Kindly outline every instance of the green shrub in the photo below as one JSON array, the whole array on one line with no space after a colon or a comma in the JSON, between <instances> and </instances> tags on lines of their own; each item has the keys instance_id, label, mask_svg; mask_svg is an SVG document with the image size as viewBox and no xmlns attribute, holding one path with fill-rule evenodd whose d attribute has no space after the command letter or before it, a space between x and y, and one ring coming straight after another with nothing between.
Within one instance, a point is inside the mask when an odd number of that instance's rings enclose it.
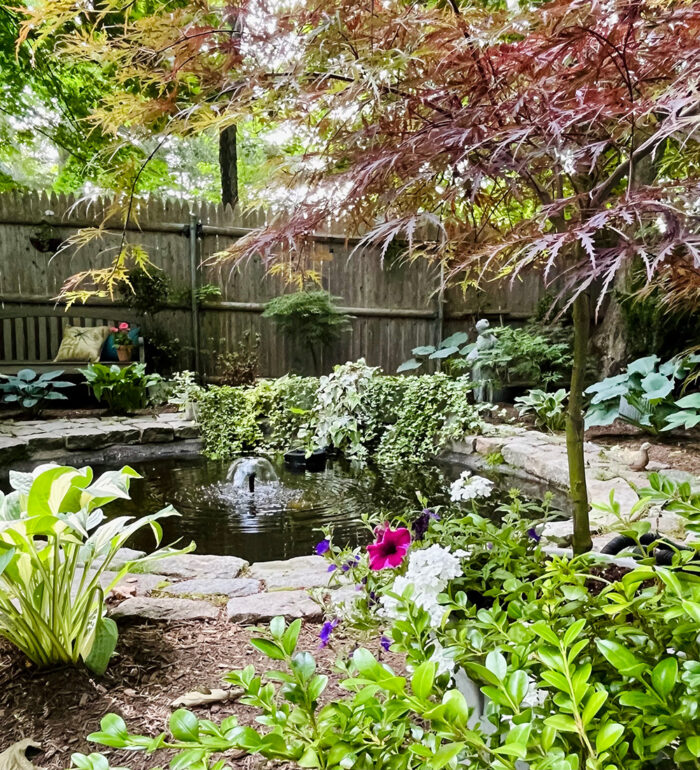
<instances>
[{"instance_id":1,"label":"green shrub","mask_svg":"<svg viewBox=\"0 0 700 770\"><path fill-rule=\"evenodd\" d=\"M263 442L262 431L258 423L255 405L255 390L225 386L211 387L199 395L197 402L199 406L198 416L205 455L213 459L229 460L242 452L253 449Z\"/></svg>"},{"instance_id":2,"label":"green shrub","mask_svg":"<svg viewBox=\"0 0 700 770\"><path fill-rule=\"evenodd\" d=\"M144 752L165 751L173 768L208 767L213 754L242 751L302 768L428 770L465 767L475 770L515 770L523 765L535 770L647 770L654 767L696 769L700 728L697 705L700 688L700 616L696 582L680 569L640 566L614 581L601 576L590 557L546 559L524 522L509 521L501 528L474 514L437 527L420 553L424 583L414 583L410 567L376 573L371 596L375 609L377 592L392 621L391 652L405 655L409 673L397 672L361 646L340 666L341 690L331 700L323 697L329 678L317 672L313 654L298 649L301 620L287 625L280 617L250 643L270 661L271 670L257 672L253 664L227 675L225 680L244 691L241 702L258 713L256 727L241 725L233 715L216 724L182 708L172 715L168 732L152 737L130 734L122 718L109 714L89 739L105 746ZM440 617L432 617L423 606L431 575L443 586ZM75 754L72 762L81 770L108 768L103 756ZM456 557L462 574L436 578ZM336 617L323 627L322 645L337 624L347 622ZM452 552L434 541L443 540L450 527Z\"/></svg>"},{"instance_id":3,"label":"green shrub","mask_svg":"<svg viewBox=\"0 0 700 770\"><path fill-rule=\"evenodd\" d=\"M322 290L304 291L282 295L268 302L262 316L271 320L276 324L280 331L296 342L298 350L310 353L315 369L318 365L317 350L326 346L340 339L341 335L350 328L349 317L337 309L334 303L337 298Z\"/></svg>"},{"instance_id":4,"label":"green shrub","mask_svg":"<svg viewBox=\"0 0 700 770\"><path fill-rule=\"evenodd\" d=\"M20 406L24 410L32 414L37 414L45 404L46 401L67 400L67 396L61 391L69 387L73 387L73 383L56 379L63 374L62 370L55 371L39 374L30 369L22 369L15 375L0 374L3 381L0 383L1 403Z\"/></svg>"},{"instance_id":5,"label":"green shrub","mask_svg":"<svg viewBox=\"0 0 700 770\"><path fill-rule=\"evenodd\" d=\"M134 521L131 517L120 517L106 522L102 508L117 498L127 499L131 479L141 477L129 467L105 473L95 480L91 469L44 465L27 474L10 472L10 481L14 491L0 498L0 633L38 666L84 663L94 673L103 674L116 645L117 629L114 621L105 616L104 597L127 573L139 565L172 553L166 549L128 563L118 569L112 578L103 580L119 550L137 530L150 526L159 545L161 531L158 519L178 515L172 506Z\"/></svg>"},{"instance_id":6,"label":"green shrub","mask_svg":"<svg viewBox=\"0 0 700 770\"><path fill-rule=\"evenodd\" d=\"M146 374L146 365L142 363L132 364L125 367L95 363L80 371L84 376L88 385L98 402L104 402L111 413L122 414L145 408L151 399L149 389L163 382L159 374Z\"/></svg>"}]
</instances>

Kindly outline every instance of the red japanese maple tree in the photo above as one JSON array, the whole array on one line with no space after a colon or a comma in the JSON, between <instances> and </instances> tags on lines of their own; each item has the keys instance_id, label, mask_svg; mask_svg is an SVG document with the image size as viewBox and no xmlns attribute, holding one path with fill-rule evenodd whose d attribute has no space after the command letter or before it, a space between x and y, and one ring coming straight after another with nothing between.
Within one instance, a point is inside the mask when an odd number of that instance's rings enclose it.
<instances>
[{"instance_id":1,"label":"red japanese maple tree","mask_svg":"<svg viewBox=\"0 0 700 770\"><path fill-rule=\"evenodd\" d=\"M94 116L104 130L147 128L159 134L185 133L250 118L273 121L295 150L280 157L260 200L276 200L271 223L238 242L225 257L240 260L261 253L272 263L293 253L301 262L309 233L341 214L346 228L386 247L395 239L406 240L411 258L441 260L451 281L482 280L536 268L574 310L575 358L568 411L567 439L577 552L590 547L583 453L582 392L591 314L619 277L640 269L649 285L658 283L668 299L696 307L700 296L699 149L695 134L700 118L700 4L673 0L555 0L543 3L377 0L311 0L283 3L275 1L154 3L150 21L106 29L100 13L118 8L114 0L99 4L103 11L87 12L83 3L43 1L25 27L27 35L58 30L69 12L86 16L81 34L65 41L64 55L94 58L113 67L124 92Z\"/></svg>"}]
</instances>

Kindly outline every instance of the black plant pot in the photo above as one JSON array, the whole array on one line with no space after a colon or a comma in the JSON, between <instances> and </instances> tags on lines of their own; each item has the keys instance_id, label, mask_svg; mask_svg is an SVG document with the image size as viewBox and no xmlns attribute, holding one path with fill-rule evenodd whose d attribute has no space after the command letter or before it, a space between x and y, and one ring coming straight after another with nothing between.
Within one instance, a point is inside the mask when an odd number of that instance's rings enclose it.
<instances>
[{"instance_id":1,"label":"black plant pot","mask_svg":"<svg viewBox=\"0 0 700 770\"><path fill-rule=\"evenodd\" d=\"M321 471L325 469L327 457L325 450L321 449L314 450L308 458L304 449L295 449L289 451L284 454L284 459L286 466L292 470L303 471L303 470L316 471Z\"/></svg>"}]
</instances>

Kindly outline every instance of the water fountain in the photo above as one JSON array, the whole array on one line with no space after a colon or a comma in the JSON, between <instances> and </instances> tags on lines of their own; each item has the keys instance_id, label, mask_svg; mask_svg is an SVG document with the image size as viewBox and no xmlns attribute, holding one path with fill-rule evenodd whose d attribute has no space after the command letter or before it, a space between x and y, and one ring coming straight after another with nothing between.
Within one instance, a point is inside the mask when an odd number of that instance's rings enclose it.
<instances>
[{"instance_id":1,"label":"water fountain","mask_svg":"<svg viewBox=\"0 0 700 770\"><path fill-rule=\"evenodd\" d=\"M256 480L263 482L278 481L278 476L269 460L259 457L247 457L245 458L240 458L233 462L229 468L226 477L227 481L232 481L234 488L239 489L243 489L247 488L250 493L254 492Z\"/></svg>"}]
</instances>

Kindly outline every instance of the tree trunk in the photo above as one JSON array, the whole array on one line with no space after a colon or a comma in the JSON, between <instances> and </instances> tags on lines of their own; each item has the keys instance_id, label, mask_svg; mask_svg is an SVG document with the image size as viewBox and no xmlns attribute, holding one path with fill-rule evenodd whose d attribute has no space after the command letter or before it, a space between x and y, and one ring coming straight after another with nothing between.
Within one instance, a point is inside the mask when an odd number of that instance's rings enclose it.
<instances>
[{"instance_id":1,"label":"tree trunk","mask_svg":"<svg viewBox=\"0 0 700 770\"><path fill-rule=\"evenodd\" d=\"M223 205L235 206L238 199L238 187L237 138L237 125L230 125L221 130L219 134L219 159L222 201Z\"/></svg>"},{"instance_id":2,"label":"tree trunk","mask_svg":"<svg viewBox=\"0 0 700 770\"><path fill-rule=\"evenodd\" d=\"M577 297L573 304L574 345L572 375L566 421L566 441L570 483L570 498L572 503L574 528L573 543L574 555L589 551L592 546L590 532L588 499L585 470L584 445L583 393L588 355L588 347L590 332L590 302L588 294L584 292Z\"/></svg>"}]
</instances>

